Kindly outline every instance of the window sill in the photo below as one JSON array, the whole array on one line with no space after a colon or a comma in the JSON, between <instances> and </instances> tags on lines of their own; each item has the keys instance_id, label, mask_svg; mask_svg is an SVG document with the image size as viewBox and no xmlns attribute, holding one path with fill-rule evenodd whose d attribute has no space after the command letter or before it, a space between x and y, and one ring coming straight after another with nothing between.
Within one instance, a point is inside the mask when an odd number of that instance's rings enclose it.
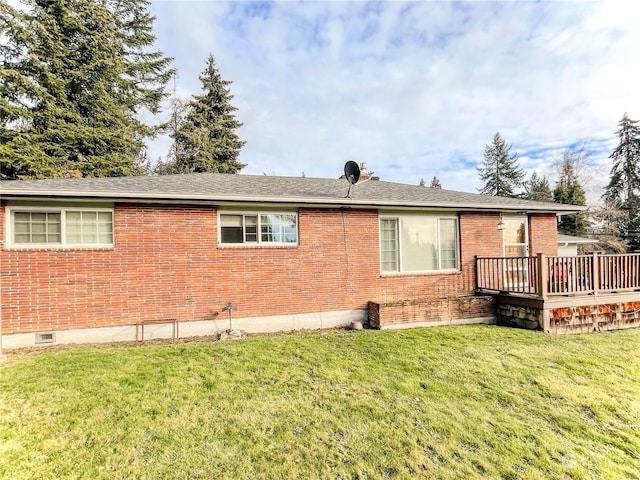
<instances>
[{"instance_id":1,"label":"window sill","mask_svg":"<svg viewBox=\"0 0 640 480\"><path fill-rule=\"evenodd\" d=\"M294 249L299 247L299 244L264 244L266 243L258 244L217 244L218 249L281 249Z\"/></svg>"},{"instance_id":2,"label":"window sill","mask_svg":"<svg viewBox=\"0 0 640 480\"><path fill-rule=\"evenodd\" d=\"M98 250L115 250L115 245L36 245L32 246L28 245L7 245L3 250L12 251L59 251L82 250L90 250L94 251Z\"/></svg>"},{"instance_id":3,"label":"window sill","mask_svg":"<svg viewBox=\"0 0 640 480\"><path fill-rule=\"evenodd\" d=\"M449 275L462 274L461 270L457 269L452 269L450 270L427 271L421 272L382 272L379 276L383 278L388 277L405 277L412 276L417 277L439 275Z\"/></svg>"}]
</instances>

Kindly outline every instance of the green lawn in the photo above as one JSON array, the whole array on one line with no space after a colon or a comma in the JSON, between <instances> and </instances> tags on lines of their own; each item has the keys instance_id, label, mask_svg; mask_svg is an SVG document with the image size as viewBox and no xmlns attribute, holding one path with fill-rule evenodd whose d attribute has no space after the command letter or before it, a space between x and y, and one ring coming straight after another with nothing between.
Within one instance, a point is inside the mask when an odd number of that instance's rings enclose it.
<instances>
[{"instance_id":1,"label":"green lawn","mask_svg":"<svg viewBox=\"0 0 640 480\"><path fill-rule=\"evenodd\" d=\"M0 365L0 479L111 478L115 479L312 478L446 478L611 479L640 478L640 330L575 336L551 336L540 333L489 326L472 326L398 331L330 331L256 337L240 341L76 347L35 352L11 352L7 363Z\"/></svg>"}]
</instances>

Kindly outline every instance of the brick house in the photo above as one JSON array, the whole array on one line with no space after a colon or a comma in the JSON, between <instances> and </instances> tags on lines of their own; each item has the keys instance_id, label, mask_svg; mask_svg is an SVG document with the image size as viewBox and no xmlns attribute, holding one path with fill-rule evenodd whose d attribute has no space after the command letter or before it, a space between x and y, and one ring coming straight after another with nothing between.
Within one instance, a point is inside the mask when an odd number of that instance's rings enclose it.
<instances>
[{"instance_id":1,"label":"brick house","mask_svg":"<svg viewBox=\"0 0 640 480\"><path fill-rule=\"evenodd\" d=\"M0 246L2 336L6 348L27 346L42 342L71 343L134 340L138 324L165 319L178 319L181 336L209 335L230 327L229 314L222 308L233 303L231 327L252 332L331 327L368 320L383 328L494 321L491 297L475 296L474 256L557 254L557 216L577 211L573 206L500 198L372 180L356 184L347 199L347 180L211 174L169 176L21 181L1 181ZM172 325L148 325L146 338L172 336Z\"/></svg>"}]
</instances>

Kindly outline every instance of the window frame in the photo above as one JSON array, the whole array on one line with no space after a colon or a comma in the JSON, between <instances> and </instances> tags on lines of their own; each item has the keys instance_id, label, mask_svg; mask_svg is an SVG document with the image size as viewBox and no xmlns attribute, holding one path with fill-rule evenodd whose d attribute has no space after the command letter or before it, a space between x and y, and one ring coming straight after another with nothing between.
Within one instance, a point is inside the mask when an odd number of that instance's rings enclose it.
<instances>
[{"instance_id":1,"label":"window frame","mask_svg":"<svg viewBox=\"0 0 640 480\"><path fill-rule=\"evenodd\" d=\"M248 248L293 247L298 247L300 240L299 217L298 211L268 210L225 210L218 210L217 235L218 233L218 246L224 248ZM267 216L274 215L286 216L291 215L295 217L295 242L269 241L264 241L262 238L263 234L262 229L262 216ZM242 242L222 242L222 216L242 216ZM246 217L256 217L256 241L246 241L247 232L246 231Z\"/></svg>"},{"instance_id":2,"label":"window frame","mask_svg":"<svg viewBox=\"0 0 640 480\"><path fill-rule=\"evenodd\" d=\"M460 244L460 235L459 218L457 214L445 215L447 214L411 213L406 213L392 214L387 213L379 215L379 264L381 275L399 275L432 274L460 272L461 259ZM408 217L426 217L437 220L437 263L440 268L429 270L405 270L403 263L402 226L402 219ZM396 228L397 236L396 240L398 248L397 254L398 258L397 260L398 270L383 270L382 243L382 222L385 220L392 220L396 221ZM455 267L451 268L441 268L443 262L442 249L441 220L454 221L455 229Z\"/></svg>"},{"instance_id":3,"label":"window frame","mask_svg":"<svg viewBox=\"0 0 640 480\"><path fill-rule=\"evenodd\" d=\"M115 215L113 207L75 206L54 206L8 205L5 210L6 226L6 241L7 247L17 249L96 249L113 248L115 245ZM112 241L109 243L72 243L67 241L66 216L66 212L84 212L99 213L106 212L111 214L111 237ZM15 242L15 213L47 213L60 214L60 243L27 243Z\"/></svg>"},{"instance_id":4,"label":"window frame","mask_svg":"<svg viewBox=\"0 0 640 480\"><path fill-rule=\"evenodd\" d=\"M380 244L380 270L382 273L389 272L397 273L402 271L401 264L402 253L400 243L400 223L398 217L385 216L379 218ZM383 270L383 264L392 262L383 259L383 251L386 252L383 248L383 230L382 228L383 222L394 222L395 226L394 231L395 237L393 241L396 247L395 256L395 265L397 266L397 270Z\"/></svg>"}]
</instances>

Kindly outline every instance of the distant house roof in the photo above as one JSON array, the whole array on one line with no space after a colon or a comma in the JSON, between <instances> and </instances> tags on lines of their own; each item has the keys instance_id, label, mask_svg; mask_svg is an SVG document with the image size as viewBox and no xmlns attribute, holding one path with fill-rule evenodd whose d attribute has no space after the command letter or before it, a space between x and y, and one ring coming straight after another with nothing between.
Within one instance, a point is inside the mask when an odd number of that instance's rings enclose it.
<instances>
[{"instance_id":1,"label":"distant house roof","mask_svg":"<svg viewBox=\"0 0 640 480\"><path fill-rule=\"evenodd\" d=\"M583 237L572 236L564 234L558 234L558 245L567 244L589 244L598 243L598 240L593 239L589 238Z\"/></svg>"},{"instance_id":2,"label":"distant house roof","mask_svg":"<svg viewBox=\"0 0 640 480\"><path fill-rule=\"evenodd\" d=\"M0 193L4 198L93 199L108 199L114 201L148 201L164 203L213 203L218 204L257 203L392 208L421 208L473 210L572 213L582 211L584 207L493 196L424 187L376 180L365 181L352 186L350 198L345 198L349 185L346 180L302 177L253 176L253 175L200 173L179 175L91 178L51 180L0 181Z\"/></svg>"}]
</instances>

